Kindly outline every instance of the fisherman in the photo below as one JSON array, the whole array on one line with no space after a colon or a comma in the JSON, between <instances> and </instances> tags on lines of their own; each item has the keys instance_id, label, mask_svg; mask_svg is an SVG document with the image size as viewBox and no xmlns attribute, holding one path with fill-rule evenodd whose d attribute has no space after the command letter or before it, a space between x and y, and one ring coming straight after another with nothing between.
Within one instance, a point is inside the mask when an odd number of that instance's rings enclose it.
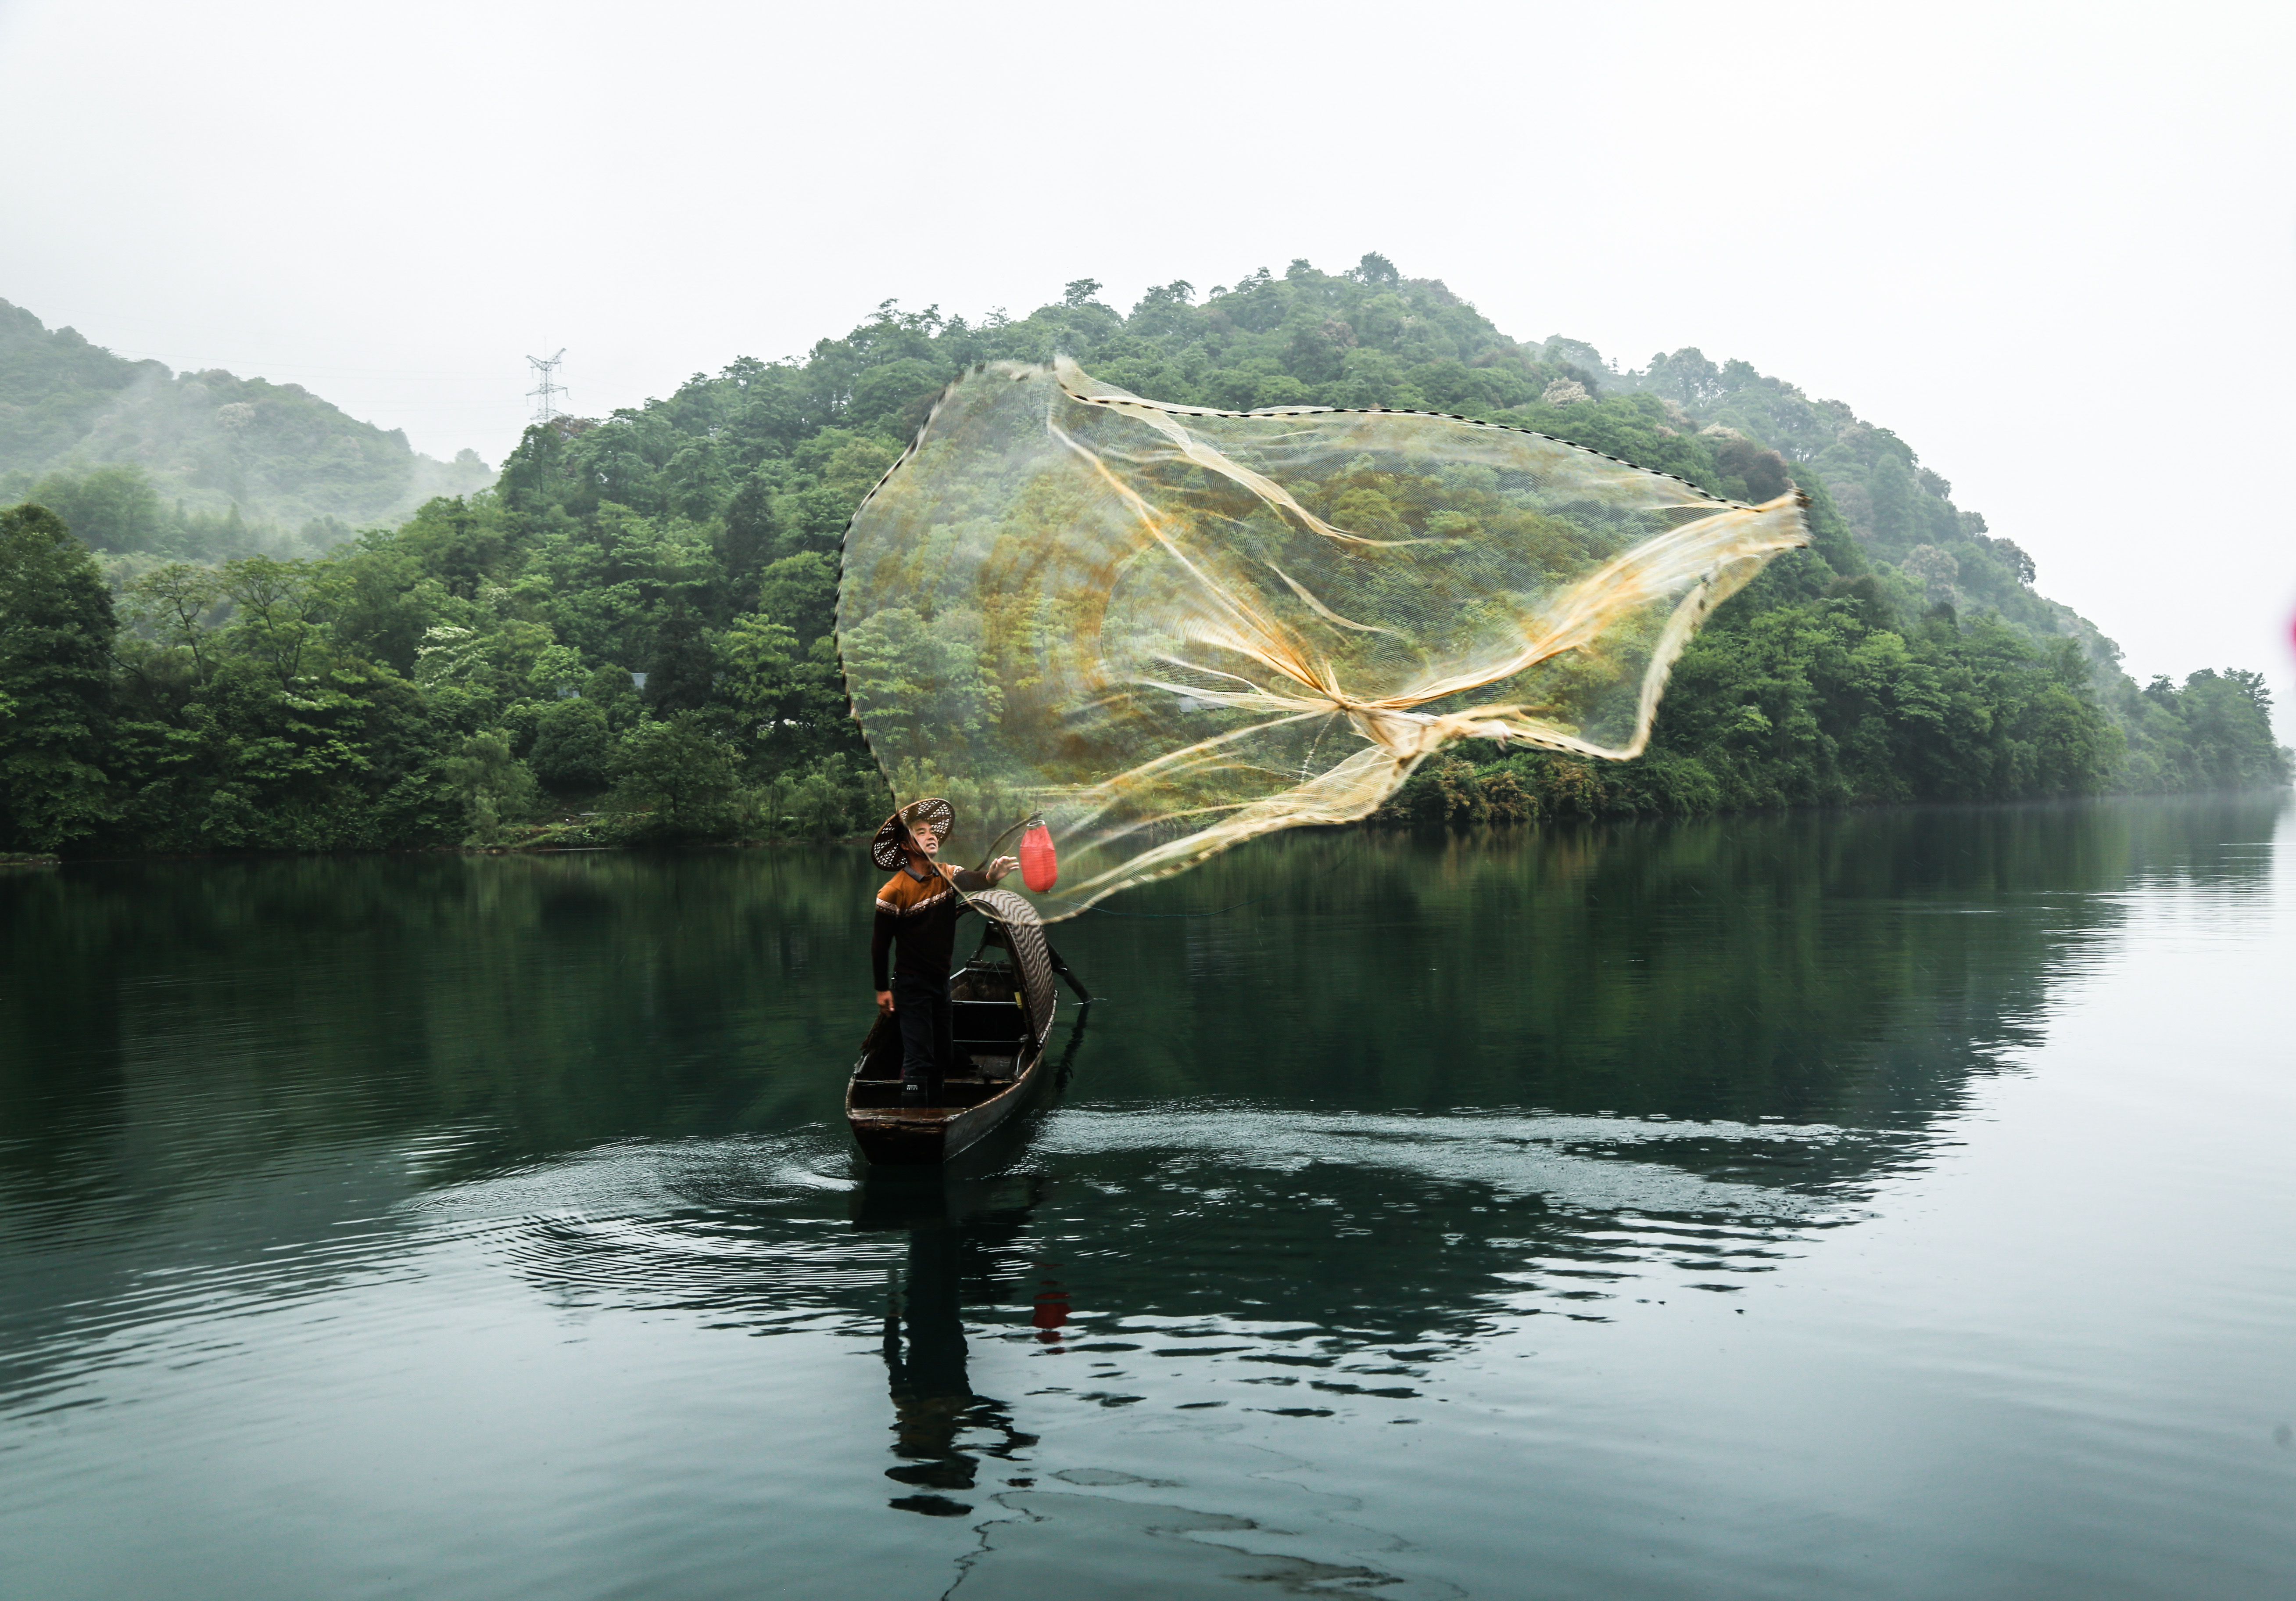
<instances>
[{"instance_id":1,"label":"fisherman","mask_svg":"<svg viewBox=\"0 0 2296 1601\"><path fill-rule=\"evenodd\" d=\"M1019 865L1013 857L996 858L982 872L948 868L933 859L954 822L954 809L945 798L927 798L906 805L884 822L872 842L872 860L895 875L878 893L871 952L878 1011L896 1017L902 1039L903 1104L924 1104L936 1095L953 1055L949 979L956 919L966 905L956 891L977 891L992 886ZM897 948L899 960L889 982L888 956Z\"/></svg>"}]
</instances>

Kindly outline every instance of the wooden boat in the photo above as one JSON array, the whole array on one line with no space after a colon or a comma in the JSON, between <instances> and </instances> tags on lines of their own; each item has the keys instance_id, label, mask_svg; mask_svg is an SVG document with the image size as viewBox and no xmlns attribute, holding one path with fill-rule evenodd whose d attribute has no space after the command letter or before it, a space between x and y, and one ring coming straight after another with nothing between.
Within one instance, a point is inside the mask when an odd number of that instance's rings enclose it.
<instances>
[{"instance_id":1,"label":"wooden boat","mask_svg":"<svg viewBox=\"0 0 2296 1601\"><path fill-rule=\"evenodd\" d=\"M897 1019L881 1014L869 1030L848 1085L845 1106L849 1125L865 1158L873 1164L939 1163L972 1145L1032 1101L1052 1073L1046 1067L1046 1047L1057 1006L1053 977L1057 971L1088 1005L1090 998L1046 943L1029 903L1010 891L990 890L970 898L993 918L973 955L951 979L954 1063L931 1105L902 1105L901 1042Z\"/></svg>"}]
</instances>

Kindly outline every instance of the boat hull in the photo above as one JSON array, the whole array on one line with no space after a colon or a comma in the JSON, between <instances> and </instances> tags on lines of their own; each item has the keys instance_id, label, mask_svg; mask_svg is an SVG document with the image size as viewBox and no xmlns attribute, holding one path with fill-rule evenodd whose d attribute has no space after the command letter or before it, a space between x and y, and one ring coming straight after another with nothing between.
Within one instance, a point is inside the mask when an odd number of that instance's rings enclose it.
<instances>
[{"instance_id":1,"label":"boat hull","mask_svg":"<svg viewBox=\"0 0 2296 1601\"><path fill-rule=\"evenodd\" d=\"M869 1087L888 1082L870 1075L873 1055L890 1049L898 1062L898 1030L890 1018L881 1018L869 1033L848 1089L846 1111L849 1125L865 1158L874 1165L916 1165L943 1162L969 1148L1034 1101L1045 1075L1043 1047L1031 1043L1012 1080L970 1105L867 1105ZM898 1083L898 1065L891 1080Z\"/></svg>"}]
</instances>

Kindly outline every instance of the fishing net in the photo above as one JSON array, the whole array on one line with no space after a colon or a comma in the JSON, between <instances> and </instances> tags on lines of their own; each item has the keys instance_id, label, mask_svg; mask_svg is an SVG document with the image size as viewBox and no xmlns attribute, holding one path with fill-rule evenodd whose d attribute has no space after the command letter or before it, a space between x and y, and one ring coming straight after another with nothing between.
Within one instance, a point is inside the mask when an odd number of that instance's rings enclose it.
<instances>
[{"instance_id":1,"label":"fishing net","mask_svg":"<svg viewBox=\"0 0 2296 1601\"><path fill-rule=\"evenodd\" d=\"M1643 751L1669 668L1702 618L1779 552L1808 542L1795 496L1753 507L1710 497L1685 481L1537 433L1441 415L1300 407L1239 414L1150 402L1103 383L1064 358L1049 366L987 365L953 384L911 448L855 514L846 538L837 629L854 710L897 795L946 794L957 805L956 851L984 852L1040 812L1059 844L1059 885L1032 899L1047 922L1267 831L1366 817L1434 751L1469 737L1622 760Z\"/></svg>"},{"instance_id":2,"label":"fishing net","mask_svg":"<svg viewBox=\"0 0 2296 1601\"><path fill-rule=\"evenodd\" d=\"M1048 948L1037 912L1026 899L1015 892L1000 888L974 892L970 899L996 921L1004 934L1033 1039L1040 1045L1052 1027L1057 999Z\"/></svg>"}]
</instances>

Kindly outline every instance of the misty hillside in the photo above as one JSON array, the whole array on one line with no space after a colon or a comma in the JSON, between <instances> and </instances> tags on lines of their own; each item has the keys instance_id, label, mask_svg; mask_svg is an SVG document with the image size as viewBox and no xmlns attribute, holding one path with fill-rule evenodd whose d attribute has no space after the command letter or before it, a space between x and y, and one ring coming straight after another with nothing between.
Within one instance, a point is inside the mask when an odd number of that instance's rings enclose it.
<instances>
[{"instance_id":1,"label":"misty hillside","mask_svg":"<svg viewBox=\"0 0 2296 1601\"><path fill-rule=\"evenodd\" d=\"M1719 437L1738 434L1778 452L1797 480L1817 480L1898 604L1915 612L1944 605L1958 612L1993 612L2033 637L2078 637L2101 666L2117 663L2120 651L2084 617L2037 592L2034 561L2013 539L1991 533L1983 514L1956 506L1949 480L1921 464L1915 450L1890 430L1863 422L1843 401L1811 399L1789 382L1763 375L1742 359L1716 365L1693 348L1656 356L1642 372L1595 369L1604 392L1657 397L1674 423ZM1543 348L1548 355L1582 355L1591 365L1602 359L1591 348L1557 338Z\"/></svg>"},{"instance_id":2,"label":"misty hillside","mask_svg":"<svg viewBox=\"0 0 2296 1601\"><path fill-rule=\"evenodd\" d=\"M1643 759L1611 764L1467 741L1423 766L1381 817L1425 825L1851 804L2209 790L2288 783L2262 675L2218 662L2139 688L2095 628L2034 589L2032 563L1891 433L1745 365L1683 349L1623 374L1583 343L1513 341L1437 280L1406 278L1376 254L1336 275L1301 261L1201 293L1176 281L1119 313L1086 279L1029 315L968 320L894 308L789 361L740 358L640 407L529 428L490 489L426 501L406 520L308 559L167 560L165 543L97 559L135 488L113 467L38 482L32 503L0 512L0 850L398 848L438 843L832 836L871 826L890 801L852 718L833 622L844 527L954 375L978 361L1073 356L1097 377L1161 400L1235 409L1314 403L1467 414L1566 438L1743 501L1804 489L1813 536L1715 612L1679 659ZM40 392L85 405L35 448L133 425L139 385L212 451L174 472L256 471L310 486L360 483L375 438L405 474L407 454L298 390L218 403L212 374L171 380L45 333L18 340L55 367L118 380L108 392L50 379ZM873 669L927 696L977 678L961 627L919 628ZM955 772L905 772L902 781L966 800ZM33 439L48 414L20 406L8 425ZM315 460L288 447L308 426Z\"/></svg>"},{"instance_id":3,"label":"misty hillside","mask_svg":"<svg viewBox=\"0 0 2296 1601\"><path fill-rule=\"evenodd\" d=\"M50 330L31 312L0 300L0 504L28 497L78 505L78 530L94 547L115 553L239 554L234 548L322 548L362 526L398 521L432 497L471 492L494 476L472 451L445 464L413 451L403 432L358 422L300 387L213 371L176 374L157 361L131 361L90 342L70 327Z\"/></svg>"}]
</instances>

